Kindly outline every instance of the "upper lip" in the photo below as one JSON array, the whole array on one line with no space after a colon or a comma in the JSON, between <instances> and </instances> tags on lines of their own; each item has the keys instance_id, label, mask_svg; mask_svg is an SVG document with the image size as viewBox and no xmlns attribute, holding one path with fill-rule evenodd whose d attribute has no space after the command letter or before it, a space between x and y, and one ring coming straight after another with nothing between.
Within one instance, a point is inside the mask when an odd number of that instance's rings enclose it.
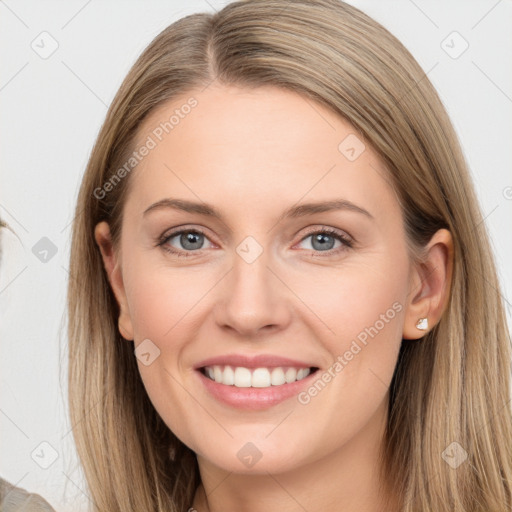
<instances>
[{"instance_id":1,"label":"upper lip","mask_svg":"<svg viewBox=\"0 0 512 512\"><path fill-rule=\"evenodd\" d=\"M219 366L227 365L235 367L256 368L265 367L269 368L278 367L284 367L307 368L315 367L313 364L297 360L270 354L261 354L254 356L230 354L207 358L195 366L195 369L199 369L208 366L220 365Z\"/></svg>"}]
</instances>

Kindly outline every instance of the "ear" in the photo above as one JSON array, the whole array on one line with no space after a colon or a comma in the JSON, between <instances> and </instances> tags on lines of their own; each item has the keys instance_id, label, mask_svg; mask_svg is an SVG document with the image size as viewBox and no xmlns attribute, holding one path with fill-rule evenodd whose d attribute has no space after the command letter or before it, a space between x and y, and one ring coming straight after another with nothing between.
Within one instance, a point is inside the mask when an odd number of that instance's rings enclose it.
<instances>
[{"instance_id":1,"label":"ear","mask_svg":"<svg viewBox=\"0 0 512 512\"><path fill-rule=\"evenodd\" d=\"M451 234L447 229L440 229L432 237L425 249L426 259L421 263L415 265L411 273L411 284L405 316L402 338L412 340L421 338L438 323L448 303L450 292L453 263L453 242ZM415 326L420 318L428 318L428 330L421 330Z\"/></svg>"},{"instance_id":2,"label":"ear","mask_svg":"<svg viewBox=\"0 0 512 512\"><path fill-rule=\"evenodd\" d=\"M120 334L127 340L134 340L133 328L124 286L119 256L113 247L110 230L108 223L103 221L96 225L94 234L96 242L100 249L106 273L111 287L118 303L120 310L118 321L118 326Z\"/></svg>"}]
</instances>

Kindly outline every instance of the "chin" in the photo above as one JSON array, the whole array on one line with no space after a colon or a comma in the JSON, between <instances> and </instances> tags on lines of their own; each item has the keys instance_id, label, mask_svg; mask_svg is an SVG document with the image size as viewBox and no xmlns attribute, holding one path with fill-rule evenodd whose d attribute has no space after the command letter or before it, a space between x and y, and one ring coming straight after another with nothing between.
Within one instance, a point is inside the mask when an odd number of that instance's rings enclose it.
<instances>
[{"instance_id":1,"label":"chin","mask_svg":"<svg viewBox=\"0 0 512 512\"><path fill-rule=\"evenodd\" d=\"M308 456L304 451L304 446L308 444L307 440L293 441L288 438L287 443L281 439L276 439L272 441L268 439L257 440L259 439L241 441L233 440L224 444L218 443L215 452L210 444L205 450L195 452L209 463L225 471L240 474L261 475L285 473L296 469L309 463Z\"/></svg>"}]
</instances>

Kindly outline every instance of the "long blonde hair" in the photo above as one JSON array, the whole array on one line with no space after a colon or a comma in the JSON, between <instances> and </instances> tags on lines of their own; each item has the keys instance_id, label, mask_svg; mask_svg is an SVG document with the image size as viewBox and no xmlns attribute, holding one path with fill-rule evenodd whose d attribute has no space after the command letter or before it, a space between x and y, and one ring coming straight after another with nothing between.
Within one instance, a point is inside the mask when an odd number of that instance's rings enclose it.
<instances>
[{"instance_id":1,"label":"long blonde hair","mask_svg":"<svg viewBox=\"0 0 512 512\"><path fill-rule=\"evenodd\" d=\"M117 329L118 306L111 290L93 234L95 225L104 219L110 223L115 245L118 241L129 175L99 200L94 192L113 176L131 152L141 121L161 103L213 82L250 87L271 85L292 90L324 105L348 120L379 155L387 167L402 208L411 255L419 251L439 228L449 228L454 240L454 262L449 304L439 323L419 342L403 342L390 390L389 417L383 452L384 467L401 499L401 511L499 511L512 508L512 426L509 405L511 347L494 260L467 166L451 122L432 84L407 49L386 29L359 10L338 0L297 0L290 4L277 0L252 0L231 3L215 14L195 14L182 18L162 31L136 61L114 99L94 146L80 189L73 228L68 299L69 331L69 403L75 441L96 510L112 512L128 510L182 512L190 506L200 478L195 454L172 434L151 404L139 376L132 345L122 339ZM455 450L468 458L455 469L445 459Z\"/></svg>"}]
</instances>

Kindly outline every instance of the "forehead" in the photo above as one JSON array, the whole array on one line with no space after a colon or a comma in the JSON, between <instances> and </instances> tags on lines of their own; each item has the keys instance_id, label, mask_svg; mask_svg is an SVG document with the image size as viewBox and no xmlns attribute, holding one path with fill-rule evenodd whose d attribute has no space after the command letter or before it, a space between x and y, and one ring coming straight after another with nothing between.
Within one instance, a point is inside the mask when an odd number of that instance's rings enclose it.
<instances>
[{"instance_id":1,"label":"forehead","mask_svg":"<svg viewBox=\"0 0 512 512\"><path fill-rule=\"evenodd\" d=\"M149 141L151 148L132 174L138 185L132 189L141 204L157 201L168 195L215 203L243 203L261 208L271 204L276 205L298 203L303 196L307 201L344 197L354 202L374 203L376 207L397 208L397 203L386 170L377 155L347 121L324 106L298 93L276 87L242 88L214 84L203 91L194 90L173 99L155 109L139 128L137 148Z\"/></svg>"},{"instance_id":2,"label":"forehead","mask_svg":"<svg viewBox=\"0 0 512 512\"><path fill-rule=\"evenodd\" d=\"M293 91L269 86L250 89L231 86L211 85L203 91L192 91L161 105L150 114L139 130L138 138L141 143L146 135L152 135L159 146L170 147L177 151L184 139L199 141L211 148L215 148L217 154L221 157L221 150L233 155L238 147L243 150L247 156L264 157L265 151L270 149L283 152L283 158L295 156L303 158L314 155L316 146L323 154L329 148L331 154L337 154L340 135L344 132L355 132L350 124L341 117L322 105ZM284 153L287 150L293 150L293 155ZM195 101L195 106L191 108L187 105Z\"/></svg>"}]
</instances>

